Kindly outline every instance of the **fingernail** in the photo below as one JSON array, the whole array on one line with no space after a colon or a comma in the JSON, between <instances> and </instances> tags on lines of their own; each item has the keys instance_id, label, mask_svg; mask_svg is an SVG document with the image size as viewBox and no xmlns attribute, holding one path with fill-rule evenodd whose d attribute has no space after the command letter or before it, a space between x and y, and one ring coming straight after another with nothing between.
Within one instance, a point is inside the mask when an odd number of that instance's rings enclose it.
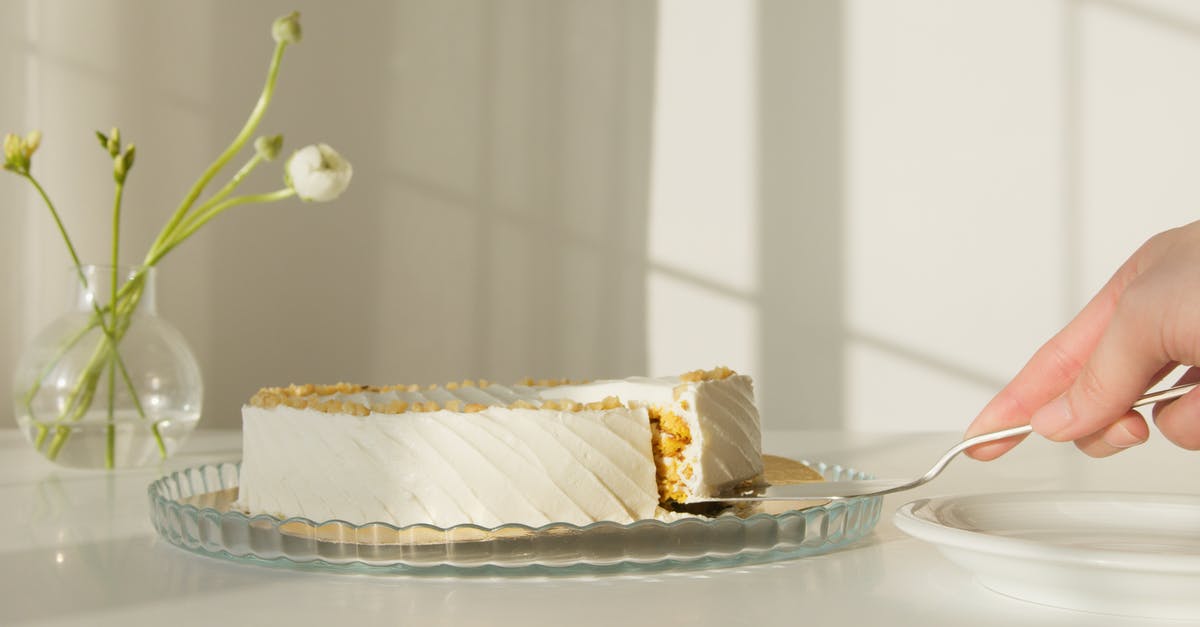
<instances>
[{"instance_id":1,"label":"fingernail","mask_svg":"<svg viewBox=\"0 0 1200 627\"><path fill-rule=\"evenodd\" d=\"M1068 404L1065 396L1060 396L1035 412L1031 418L1030 423L1034 431L1049 439L1053 439L1070 425L1072 418Z\"/></svg>"},{"instance_id":2,"label":"fingernail","mask_svg":"<svg viewBox=\"0 0 1200 627\"><path fill-rule=\"evenodd\" d=\"M1104 435L1103 440L1108 444L1116 448L1123 449L1129 448L1143 443L1143 440L1134 434L1122 423L1118 423Z\"/></svg>"}]
</instances>

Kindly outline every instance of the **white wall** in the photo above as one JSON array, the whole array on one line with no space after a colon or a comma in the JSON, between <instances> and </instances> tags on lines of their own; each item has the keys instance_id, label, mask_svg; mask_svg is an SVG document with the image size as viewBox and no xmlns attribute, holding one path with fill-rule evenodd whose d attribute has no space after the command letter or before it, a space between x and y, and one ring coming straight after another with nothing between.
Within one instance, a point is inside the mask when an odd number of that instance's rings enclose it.
<instances>
[{"instance_id":1,"label":"white wall","mask_svg":"<svg viewBox=\"0 0 1200 627\"><path fill-rule=\"evenodd\" d=\"M682 328L651 320L652 355L694 355L697 337L720 347L723 341L746 350L727 349L757 374L768 423L888 430L958 429L965 425L1043 341L1063 325L1132 250L1156 231L1192 221L1199 213L1200 117L1195 116L1200 46L1196 4L1113 0L765 2L749 4L663 0L660 16L659 67L651 225L682 214L712 222L666 233L651 229L651 249L682 259L677 247L694 256L691 276L676 272L656 283L652 268L650 301L682 299L709 306ZM714 229L730 235L722 247L704 240ZM729 321L739 321L736 330L707 339Z\"/></svg>"},{"instance_id":2,"label":"white wall","mask_svg":"<svg viewBox=\"0 0 1200 627\"><path fill-rule=\"evenodd\" d=\"M847 10L848 103L847 148L847 426L877 429L898 422L912 428L936 428L969 418L1046 337L1067 321L1131 251L1154 232L1197 219L1200 202L1200 118L1193 114L1200 92L1192 77L1200 67L1200 33L1195 27L1198 6L1183 2L1068 0L1061 2L854 2Z\"/></svg>"},{"instance_id":3,"label":"white wall","mask_svg":"<svg viewBox=\"0 0 1200 627\"><path fill-rule=\"evenodd\" d=\"M756 375L768 428L808 426L866 429L958 429L1139 242L1158 230L1193 219L1200 153L1200 6L1183 2L1092 0L840 2L588 1L198 2L12 0L0 5L0 130L41 128L47 136L35 163L90 260L105 255L110 187L106 164L89 133L118 123L140 150L127 198L126 261L135 261L193 178L239 127L259 88L270 50L269 21L293 8L302 10L306 39L287 54L277 102L262 130L284 132L290 147L327 140L355 162L355 184L336 205L288 204L227 214L163 263L159 310L189 337L205 368L207 426L236 426L239 404L260 386L304 381L431 382L454 378L658 374L725 363ZM63 305L65 258L44 210L14 176L0 176L0 282L10 304L0 308L0 380L6 380L22 343ZM275 170L251 180L253 190L275 187Z\"/></svg>"}]
</instances>

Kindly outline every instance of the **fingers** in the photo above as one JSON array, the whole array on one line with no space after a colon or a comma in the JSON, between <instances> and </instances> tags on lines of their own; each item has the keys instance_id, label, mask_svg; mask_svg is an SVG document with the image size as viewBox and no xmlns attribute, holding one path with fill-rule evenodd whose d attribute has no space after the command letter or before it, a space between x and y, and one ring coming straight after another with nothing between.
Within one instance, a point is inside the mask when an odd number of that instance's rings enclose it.
<instances>
[{"instance_id":1,"label":"fingers","mask_svg":"<svg viewBox=\"0 0 1200 627\"><path fill-rule=\"evenodd\" d=\"M1149 437L1149 428L1143 416L1136 411L1131 410L1117 421L1098 431L1078 439L1075 443L1078 449L1091 457L1106 457L1131 447L1144 443Z\"/></svg>"},{"instance_id":2,"label":"fingers","mask_svg":"<svg viewBox=\"0 0 1200 627\"><path fill-rule=\"evenodd\" d=\"M1062 394L1076 378L1083 365L1096 346L1109 323L1121 295L1136 273L1132 257L1069 324L1040 348L1010 383L988 403L968 428L965 438L1006 428L1027 424L1033 412ZM1012 438L975 447L966 453L970 457L985 461L998 457L1021 442L1024 438Z\"/></svg>"},{"instance_id":3,"label":"fingers","mask_svg":"<svg viewBox=\"0 0 1200 627\"><path fill-rule=\"evenodd\" d=\"M1014 426L1018 426L1027 421L1021 417L1030 415L1023 406L1021 396L1014 390L1010 391L1012 383L988 404L967 430L964 439ZM1024 440L1026 436L1021 436L979 445L967 450L964 454L981 461L987 461L997 458ZM1036 406L1035 392L1025 395L1024 401Z\"/></svg>"},{"instance_id":4,"label":"fingers","mask_svg":"<svg viewBox=\"0 0 1200 627\"><path fill-rule=\"evenodd\" d=\"M1146 385L1148 390L1159 383L1179 367L1179 363L1173 361L1163 366ZM1187 383L1182 378L1173 385L1181 385ZM1161 403L1154 405L1157 407Z\"/></svg>"},{"instance_id":5,"label":"fingers","mask_svg":"<svg viewBox=\"0 0 1200 627\"><path fill-rule=\"evenodd\" d=\"M1200 367L1193 366L1188 368L1170 387L1177 387L1183 385L1200 382ZM1157 403L1153 407L1153 415L1156 421L1162 411L1171 405L1176 399L1169 400Z\"/></svg>"},{"instance_id":6,"label":"fingers","mask_svg":"<svg viewBox=\"0 0 1200 627\"><path fill-rule=\"evenodd\" d=\"M1030 421L1034 431L1053 441L1077 440L1101 431L1122 419L1153 378L1170 360L1166 354L1157 331L1161 325L1161 311L1153 305L1152 295L1132 294L1132 287L1125 295L1089 359L1066 392L1035 412Z\"/></svg>"},{"instance_id":7,"label":"fingers","mask_svg":"<svg viewBox=\"0 0 1200 627\"><path fill-rule=\"evenodd\" d=\"M1155 424L1167 439L1180 447L1190 450L1200 450L1200 388L1172 401L1156 404L1154 411ZM1200 368L1192 367L1179 380L1177 384L1194 383L1200 381Z\"/></svg>"},{"instance_id":8,"label":"fingers","mask_svg":"<svg viewBox=\"0 0 1200 627\"><path fill-rule=\"evenodd\" d=\"M1131 256L1079 314L1068 325L1038 351L1012 381L981 412L967 429L967 437L1023 424L1031 424L1038 433L1057 441L1076 440L1079 447L1089 454L1104 456L1145 440L1149 433L1144 418L1129 409L1149 385L1169 372L1172 361L1164 350L1161 336L1149 337L1161 330L1163 321L1153 304L1170 294L1171 285L1148 285L1144 275L1161 263L1180 241L1195 241L1192 231L1200 229L1200 222L1156 235ZM1021 441L1015 438L976 447L966 454L982 461L998 457ZM1197 266L1193 263L1177 264L1189 270Z\"/></svg>"}]
</instances>

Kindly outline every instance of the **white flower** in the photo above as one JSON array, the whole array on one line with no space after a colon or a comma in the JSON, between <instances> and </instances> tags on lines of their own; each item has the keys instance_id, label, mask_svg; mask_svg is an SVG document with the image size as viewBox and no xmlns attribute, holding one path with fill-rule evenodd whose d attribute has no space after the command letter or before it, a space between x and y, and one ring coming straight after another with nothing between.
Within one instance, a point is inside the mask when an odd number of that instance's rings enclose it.
<instances>
[{"instance_id":1,"label":"white flower","mask_svg":"<svg viewBox=\"0 0 1200 627\"><path fill-rule=\"evenodd\" d=\"M285 165L285 180L302 200L323 202L335 199L348 187L352 176L352 165L327 144L317 144L304 147L294 152Z\"/></svg>"}]
</instances>

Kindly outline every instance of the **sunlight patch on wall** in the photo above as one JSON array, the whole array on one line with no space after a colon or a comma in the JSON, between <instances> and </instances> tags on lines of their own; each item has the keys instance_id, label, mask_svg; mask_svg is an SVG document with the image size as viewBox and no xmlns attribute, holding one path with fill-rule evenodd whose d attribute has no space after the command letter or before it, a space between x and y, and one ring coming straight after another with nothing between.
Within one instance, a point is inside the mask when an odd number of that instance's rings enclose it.
<instances>
[{"instance_id":1,"label":"sunlight patch on wall","mask_svg":"<svg viewBox=\"0 0 1200 627\"><path fill-rule=\"evenodd\" d=\"M752 371L757 364L758 302L757 182L757 14L755 4L665 0L660 2L649 218L647 300L648 367L652 373L666 373L722 363Z\"/></svg>"},{"instance_id":2,"label":"sunlight patch on wall","mask_svg":"<svg viewBox=\"0 0 1200 627\"><path fill-rule=\"evenodd\" d=\"M693 369L725 365L741 372L754 373L758 368L759 325L758 308L755 303L713 291L688 280L671 276L661 271L651 271L648 278L647 326L650 330L647 347L649 374L656 375L678 374Z\"/></svg>"}]
</instances>

